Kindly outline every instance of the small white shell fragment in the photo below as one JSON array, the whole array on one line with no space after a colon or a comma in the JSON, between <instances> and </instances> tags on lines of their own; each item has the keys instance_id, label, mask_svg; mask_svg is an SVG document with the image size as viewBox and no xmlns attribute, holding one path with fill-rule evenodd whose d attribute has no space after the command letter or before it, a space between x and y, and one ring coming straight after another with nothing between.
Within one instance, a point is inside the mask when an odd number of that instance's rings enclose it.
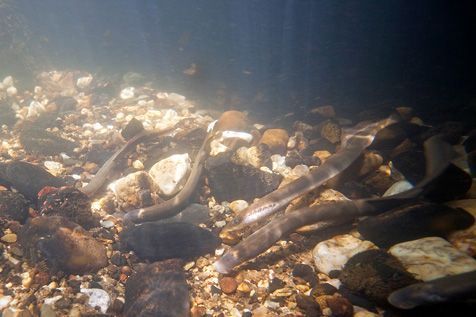
<instances>
[{"instance_id":1,"label":"small white shell fragment","mask_svg":"<svg viewBox=\"0 0 476 317\"><path fill-rule=\"evenodd\" d=\"M121 90L120 94L120 98L124 100L127 100L133 98L135 95L135 88L133 87L127 87L122 90Z\"/></svg>"},{"instance_id":2,"label":"small white shell fragment","mask_svg":"<svg viewBox=\"0 0 476 317\"><path fill-rule=\"evenodd\" d=\"M363 241L348 234L336 236L328 240L322 241L315 246L312 252L316 268L321 272L327 274L331 271L336 270L341 270L349 259L356 254L363 251L377 248L371 241Z\"/></svg>"},{"instance_id":3,"label":"small white shell fragment","mask_svg":"<svg viewBox=\"0 0 476 317\"><path fill-rule=\"evenodd\" d=\"M88 87L91 83L93 79L92 75L88 75L88 76L81 77L77 79L76 86L80 89L84 89Z\"/></svg>"},{"instance_id":4,"label":"small white shell fragment","mask_svg":"<svg viewBox=\"0 0 476 317\"><path fill-rule=\"evenodd\" d=\"M107 310L111 303L111 301L110 297L107 292L101 289L93 288L89 289L85 288L81 288L81 293L83 293L89 296L88 305L92 307L94 307L98 306L100 309L102 313L106 313Z\"/></svg>"},{"instance_id":5,"label":"small white shell fragment","mask_svg":"<svg viewBox=\"0 0 476 317\"><path fill-rule=\"evenodd\" d=\"M172 195L178 192L185 181L185 177L191 168L191 161L188 152L184 154L176 154L162 160L153 165L149 172L149 174L161 193L168 196Z\"/></svg>"},{"instance_id":6,"label":"small white shell fragment","mask_svg":"<svg viewBox=\"0 0 476 317\"><path fill-rule=\"evenodd\" d=\"M398 258L405 268L419 279L424 281L428 281L454 274L458 274L476 270L476 260L460 251L453 246L445 239L438 237L428 237L401 243L395 245L389 249L389 253Z\"/></svg>"},{"instance_id":7,"label":"small white shell fragment","mask_svg":"<svg viewBox=\"0 0 476 317\"><path fill-rule=\"evenodd\" d=\"M100 222L101 226L107 229L114 227L114 222L113 222L109 220L101 220Z\"/></svg>"}]
</instances>

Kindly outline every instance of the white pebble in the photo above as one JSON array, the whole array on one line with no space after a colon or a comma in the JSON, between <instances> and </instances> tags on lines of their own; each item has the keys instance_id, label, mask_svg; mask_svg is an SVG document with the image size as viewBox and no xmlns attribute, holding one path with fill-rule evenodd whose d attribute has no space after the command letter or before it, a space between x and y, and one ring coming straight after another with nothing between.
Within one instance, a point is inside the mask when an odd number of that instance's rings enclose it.
<instances>
[{"instance_id":1,"label":"white pebble","mask_svg":"<svg viewBox=\"0 0 476 317\"><path fill-rule=\"evenodd\" d=\"M77 79L76 86L81 89L84 89L88 87L91 83L93 79L94 78L90 75L82 77L81 77Z\"/></svg>"},{"instance_id":2,"label":"white pebble","mask_svg":"<svg viewBox=\"0 0 476 317\"><path fill-rule=\"evenodd\" d=\"M0 311L1 311L7 307L12 300L12 296L0 296Z\"/></svg>"},{"instance_id":3,"label":"white pebble","mask_svg":"<svg viewBox=\"0 0 476 317\"><path fill-rule=\"evenodd\" d=\"M6 91L8 96L11 97L15 96L16 94L17 96L17 92L18 92L16 87L12 86L8 87Z\"/></svg>"},{"instance_id":4,"label":"white pebble","mask_svg":"<svg viewBox=\"0 0 476 317\"><path fill-rule=\"evenodd\" d=\"M4 87L8 87L13 86L14 83L13 78L12 76L8 76L4 78L2 82Z\"/></svg>"},{"instance_id":5,"label":"white pebble","mask_svg":"<svg viewBox=\"0 0 476 317\"><path fill-rule=\"evenodd\" d=\"M376 247L372 242L360 240L348 234L343 235L339 235L327 240L321 242L316 245L312 252L316 268L321 272L327 274L333 270L341 270L349 259L354 255L360 252L371 249L375 249Z\"/></svg>"},{"instance_id":6,"label":"white pebble","mask_svg":"<svg viewBox=\"0 0 476 317\"><path fill-rule=\"evenodd\" d=\"M126 87L128 88L124 88L120 93L120 98L124 100L127 100L133 98L135 94L135 88L133 87Z\"/></svg>"},{"instance_id":7,"label":"white pebble","mask_svg":"<svg viewBox=\"0 0 476 317\"><path fill-rule=\"evenodd\" d=\"M82 288L80 291L85 294L89 296L88 305L92 307L96 307L97 306L99 307L102 313L106 313L107 310L110 304L111 304L111 300L107 292L101 289L94 288L90 289Z\"/></svg>"},{"instance_id":8,"label":"white pebble","mask_svg":"<svg viewBox=\"0 0 476 317\"><path fill-rule=\"evenodd\" d=\"M153 165L149 172L149 174L161 193L167 196L173 195L179 191L181 185L185 182L186 176L191 167L191 161L188 152L184 154L176 154L164 159Z\"/></svg>"}]
</instances>

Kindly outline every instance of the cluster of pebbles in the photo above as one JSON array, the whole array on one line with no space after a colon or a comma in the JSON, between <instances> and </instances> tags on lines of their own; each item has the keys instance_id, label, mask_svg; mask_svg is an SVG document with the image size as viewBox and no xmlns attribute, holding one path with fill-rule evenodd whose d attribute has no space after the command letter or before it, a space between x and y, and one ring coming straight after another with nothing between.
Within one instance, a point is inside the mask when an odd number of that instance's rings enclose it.
<instances>
[{"instance_id":1,"label":"cluster of pebbles","mask_svg":"<svg viewBox=\"0 0 476 317\"><path fill-rule=\"evenodd\" d=\"M309 225L286 237L257 258L237 267L231 275L218 274L213 265L236 241L223 241L218 238L220 230L253 201L307 174L336 152L347 130L357 122L339 117L331 106L319 107L301 116L290 114L262 124L255 123L240 111L228 111L217 123L224 132L212 140L202 177L188 207L172 218L130 227L122 223L120 215L130 210L149 206L171 198L181 190L190 172L195 153L206 136L208 125L221 115L215 112L196 109L194 103L179 94L159 91L146 84L132 86L129 73L119 86L84 72L51 71L39 74L33 91L19 91L11 75L0 82L0 119L2 140L0 151L0 304L1 316L270 316L405 316L429 311L395 309L386 299L392 292L412 284L476 270L476 228L473 224L476 211L475 167L476 133L462 123L448 122L434 127L427 125L408 108L397 108L404 121L384 131L358 161L324 186L294 200L284 212L288 213L301 207L359 198L387 196L409 189L424 176L426 162L420 144L431 135L442 134L460 155L444 180L446 186L439 186L430 196L432 202L418 202L383 214L323 230ZM106 186L90 197L79 190L92 179L102 165L129 139L143 129L164 131L163 135L145 140L120 159L119 167L110 174ZM430 310L432 315L451 314L463 304ZM375 113L367 112L361 118L373 120Z\"/></svg>"}]
</instances>

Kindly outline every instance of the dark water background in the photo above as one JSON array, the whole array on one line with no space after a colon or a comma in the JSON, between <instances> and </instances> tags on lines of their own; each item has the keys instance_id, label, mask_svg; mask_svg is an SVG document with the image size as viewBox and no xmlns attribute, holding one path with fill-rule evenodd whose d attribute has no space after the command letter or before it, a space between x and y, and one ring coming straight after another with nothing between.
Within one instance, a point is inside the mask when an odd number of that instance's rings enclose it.
<instances>
[{"instance_id":1,"label":"dark water background","mask_svg":"<svg viewBox=\"0 0 476 317\"><path fill-rule=\"evenodd\" d=\"M262 114L278 113L330 104L343 111L361 110L368 107L406 105L414 107L423 112L444 111L455 115L455 109L474 108L476 87L475 71L476 7L473 1L406 1L388 0L382 1L252 0L77 0L12 1L4 0L0 2L0 75L15 74L25 76L32 71L56 69L82 69L93 73L122 74L129 71L143 73L165 90L175 91L196 99L203 105L224 109L235 107ZM197 65L197 75L189 76L182 72L193 64Z\"/></svg>"}]
</instances>

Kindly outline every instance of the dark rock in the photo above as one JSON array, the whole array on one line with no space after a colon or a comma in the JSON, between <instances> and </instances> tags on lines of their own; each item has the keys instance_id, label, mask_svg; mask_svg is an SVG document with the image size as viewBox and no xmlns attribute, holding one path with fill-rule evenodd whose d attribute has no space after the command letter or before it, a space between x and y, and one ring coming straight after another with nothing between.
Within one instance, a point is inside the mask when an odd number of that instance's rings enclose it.
<instances>
[{"instance_id":1,"label":"dark rock","mask_svg":"<svg viewBox=\"0 0 476 317\"><path fill-rule=\"evenodd\" d=\"M22 194L16 192L6 191L0 191L0 219L11 220L17 221L21 223L24 223L28 217L29 206L28 202Z\"/></svg>"},{"instance_id":2,"label":"dark rock","mask_svg":"<svg viewBox=\"0 0 476 317\"><path fill-rule=\"evenodd\" d=\"M359 232L366 240L370 240L380 247L384 248L388 248L397 243L408 241L430 236L434 236L445 237L453 231L467 228L474 223L474 217L470 214L462 209L456 209L443 205L428 203L419 203L396 209L374 217L369 217L360 221L357 227Z\"/></svg>"},{"instance_id":3,"label":"dark rock","mask_svg":"<svg viewBox=\"0 0 476 317\"><path fill-rule=\"evenodd\" d=\"M302 155L307 156L312 156L312 154L316 151L322 151L324 150L333 153L336 151L336 145L332 143L326 139L322 138L318 138L316 139L311 139L307 148L302 151Z\"/></svg>"},{"instance_id":4,"label":"dark rock","mask_svg":"<svg viewBox=\"0 0 476 317\"><path fill-rule=\"evenodd\" d=\"M120 237L123 248L134 251L139 258L154 261L175 258L190 259L213 252L220 243L219 239L209 231L188 223L183 222L169 223L151 222L128 228L124 230Z\"/></svg>"},{"instance_id":5,"label":"dark rock","mask_svg":"<svg viewBox=\"0 0 476 317\"><path fill-rule=\"evenodd\" d=\"M132 118L127 124L121 131L121 134L124 139L127 140L131 139L133 137L144 130L144 128L141 122L135 118Z\"/></svg>"},{"instance_id":6,"label":"dark rock","mask_svg":"<svg viewBox=\"0 0 476 317\"><path fill-rule=\"evenodd\" d=\"M285 282L278 278L274 278L269 282L268 291L269 293L273 293L275 290L283 288L286 284Z\"/></svg>"},{"instance_id":7,"label":"dark rock","mask_svg":"<svg viewBox=\"0 0 476 317\"><path fill-rule=\"evenodd\" d=\"M46 186L60 187L65 185L65 181L52 175L39 166L25 162L19 161L14 161L6 163L0 163L0 183L14 187L28 199L33 202L36 202L38 198L37 196L39 191Z\"/></svg>"},{"instance_id":8,"label":"dark rock","mask_svg":"<svg viewBox=\"0 0 476 317\"><path fill-rule=\"evenodd\" d=\"M340 280L348 289L354 293L360 293L376 303L382 304L386 304L388 295L395 290L417 282L413 276L405 270L401 263L394 257L382 250L369 250L353 255L346 264L340 276Z\"/></svg>"},{"instance_id":9,"label":"dark rock","mask_svg":"<svg viewBox=\"0 0 476 317\"><path fill-rule=\"evenodd\" d=\"M2 100L1 102L0 100L0 125L2 125L13 126L16 122L17 120L15 112L11 107L10 103Z\"/></svg>"},{"instance_id":10,"label":"dark rock","mask_svg":"<svg viewBox=\"0 0 476 317\"><path fill-rule=\"evenodd\" d=\"M407 122L402 121L388 126L378 131L372 143L369 147L369 149L377 150L381 152L385 155L389 154L399 145L404 141L409 138L411 139L424 132L428 130L428 127L422 126Z\"/></svg>"},{"instance_id":11,"label":"dark rock","mask_svg":"<svg viewBox=\"0 0 476 317\"><path fill-rule=\"evenodd\" d=\"M311 266L304 264L296 264L293 269L292 274L294 277L298 277L301 278L307 282L308 282L311 287L314 287L318 282L317 274L316 274Z\"/></svg>"},{"instance_id":12,"label":"dark rock","mask_svg":"<svg viewBox=\"0 0 476 317\"><path fill-rule=\"evenodd\" d=\"M377 312L377 307L374 303L363 297L353 293L348 289L345 286L341 285L338 291L341 295L350 301L353 305L357 306L362 307L372 312L378 313Z\"/></svg>"},{"instance_id":13,"label":"dark rock","mask_svg":"<svg viewBox=\"0 0 476 317\"><path fill-rule=\"evenodd\" d=\"M418 183L424 176L425 172L425 159L423 151L419 149L414 148L404 152L400 153L392 158L392 164L399 172L403 174L408 181L414 184Z\"/></svg>"},{"instance_id":14,"label":"dark rock","mask_svg":"<svg viewBox=\"0 0 476 317\"><path fill-rule=\"evenodd\" d=\"M476 150L476 129L475 129L471 131L466 139L463 143L466 153L470 153Z\"/></svg>"},{"instance_id":15,"label":"dark rock","mask_svg":"<svg viewBox=\"0 0 476 317\"><path fill-rule=\"evenodd\" d=\"M59 96L55 98L54 97L53 101L57 106L59 114L60 113L67 113L76 111L76 107L78 104L77 100L75 98L67 96Z\"/></svg>"},{"instance_id":16,"label":"dark rock","mask_svg":"<svg viewBox=\"0 0 476 317\"><path fill-rule=\"evenodd\" d=\"M129 278L126 283L125 290L124 316L129 317L161 316L176 317L182 317L189 316L190 312L189 291L184 272L179 264L174 263L174 261L166 261L162 262L158 262L147 265Z\"/></svg>"},{"instance_id":17,"label":"dark rock","mask_svg":"<svg viewBox=\"0 0 476 317\"><path fill-rule=\"evenodd\" d=\"M472 179L470 175L458 167L451 163L442 174L436 178L428 188L426 194L425 192L425 197L433 201L437 202L441 202L458 199L464 196L470 188L472 184Z\"/></svg>"},{"instance_id":18,"label":"dark rock","mask_svg":"<svg viewBox=\"0 0 476 317\"><path fill-rule=\"evenodd\" d=\"M110 259L111 263L117 266L122 266L127 265L127 259L118 251L114 251Z\"/></svg>"},{"instance_id":19,"label":"dark rock","mask_svg":"<svg viewBox=\"0 0 476 317\"><path fill-rule=\"evenodd\" d=\"M45 260L52 272L57 270L72 274L81 274L89 272L93 272L107 265L106 248L81 227L77 224L63 217L56 216L48 217L44 217L31 218L22 229L19 236L24 253L33 264Z\"/></svg>"},{"instance_id":20,"label":"dark rock","mask_svg":"<svg viewBox=\"0 0 476 317\"><path fill-rule=\"evenodd\" d=\"M321 296L324 295L332 295L338 291L334 286L328 283L321 283L317 285L312 289L311 294L315 297Z\"/></svg>"},{"instance_id":21,"label":"dark rock","mask_svg":"<svg viewBox=\"0 0 476 317\"><path fill-rule=\"evenodd\" d=\"M99 226L99 221L91 211L91 204L87 195L86 195L77 189L72 187L65 187L59 188L45 187L39 194L39 200L38 202L40 214L44 216L63 216L87 229Z\"/></svg>"},{"instance_id":22,"label":"dark rock","mask_svg":"<svg viewBox=\"0 0 476 317\"><path fill-rule=\"evenodd\" d=\"M77 145L73 142L58 136L45 130L34 128L29 127L22 130L19 137L20 141L24 148L26 152L35 154L50 155L56 155L62 152L71 153L76 146Z\"/></svg>"},{"instance_id":23,"label":"dark rock","mask_svg":"<svg viewBox=\"0 0 476 317\"><path fill-rule=\"evenodd\" d=\"M257 197L261 197L273 191L277 188L282 177L280 175L265 172L250 166L243 166L232 163L229 159L231 153L226 153L207 159L205 166L207 172L210 188L217 201L232 201L238 199L242 199L250 201Z\"/></svg>"},{"instance_id":24,"label":"dark rock","mask_svg":"<svg viewBox=\"0 0 476 317\"><path fill-rule=\"evenodd\" d=\"M298 295L297 294L296 299L297 306L305 312L305 316L308 317L317 317L322 316L320 307L315 300L310 296L302 295Z\"/></svg>"}]
</instances>

